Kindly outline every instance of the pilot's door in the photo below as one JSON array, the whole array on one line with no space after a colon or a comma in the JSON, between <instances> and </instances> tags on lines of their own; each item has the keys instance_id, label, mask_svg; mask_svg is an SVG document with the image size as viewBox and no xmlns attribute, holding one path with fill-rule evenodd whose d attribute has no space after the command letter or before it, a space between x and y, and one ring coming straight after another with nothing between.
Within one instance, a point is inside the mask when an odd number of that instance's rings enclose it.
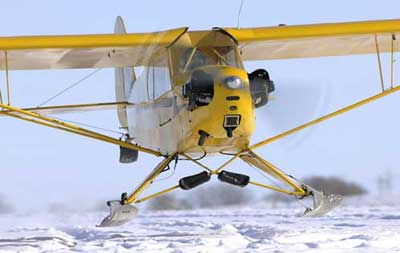
<instances>
[{"instance_id":1,"label":"pilot's door","mask_svg":"<svg viewBox=\"0 0 400 253\"><path fill-rule=\"evenodd\" d=\"M160 54L158 54L153 58L151 66L148 69L148 94L149 98L153 101L153 108L156 113L158 121L157 123L157 127L159 130L160 136L164 137L160 139L161 147L171 142L170 137L173 137L172 121L174 120L174 108L176 104L175 101L175 97L172 91L172 87L168 65L168 58L167 51L163 50Z\"/></svg>"}]
</instances>

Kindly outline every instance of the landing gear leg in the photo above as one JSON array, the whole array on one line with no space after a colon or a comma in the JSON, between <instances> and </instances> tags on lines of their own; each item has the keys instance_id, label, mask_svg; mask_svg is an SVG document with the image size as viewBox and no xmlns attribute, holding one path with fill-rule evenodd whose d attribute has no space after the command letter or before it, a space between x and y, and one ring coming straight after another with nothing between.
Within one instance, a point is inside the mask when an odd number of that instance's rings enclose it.
<instances>
[{"instance_id":1,"label":"landing gear leg","mask_svg":"<svg viewBox=\"0 0 400 253\"><path fill-rule=\"evenodd\" d=\"M107 204L110 208L110 214L106 217L103 220L99 226L102 227L115 226L119 226L128 222L137 215L137 209L130 205L136 202L139 195L153 182L156 177L160 175L169 164L173 160L174 160L177 154L172 154L174 155L169 156L159 163L156 167L144 181L130 194L123 193L121 196L121 200L108 201Z\"/></svg>"},{"instance_id":2,"label":"landing gear leg","mask_svg":"<svg viewBox=\"0 0 400 253\"><path fill-rule=\"evenodd\" d=\"M273 186L251 181L249 183L257 186L269 189L286 194L295 196L299 198L303 198L309 196L313 198L313 208L307 208L302 216L312 217L313 216L321 216L329 212L340 204L343 198L339 195L326 195L303 183L299 183L299 181L288 175L273 165L251 151L247 151L247 152L241 155L240 158L247 163L255 167L293 188L293 191L288 190Z\"/></svg>"}]
</instances>

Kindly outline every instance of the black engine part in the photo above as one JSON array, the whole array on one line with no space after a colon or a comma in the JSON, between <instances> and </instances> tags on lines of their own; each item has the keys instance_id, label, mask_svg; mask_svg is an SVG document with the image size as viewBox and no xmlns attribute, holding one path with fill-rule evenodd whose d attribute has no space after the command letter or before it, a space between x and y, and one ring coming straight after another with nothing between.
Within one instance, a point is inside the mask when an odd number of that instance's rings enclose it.
<instances>
[{"instance_id":1,"label":"black engine part","mask_svg":"<svg viewBox=\"0 0 400 253\"><path fill-rule=\"evenodd\" d=\"M120 157L119 159L120 163L132 163L137 161L138 159L138 153L140 153L136 150L134 150L120 146Z\"/></svg>"},{"instance_id":2,"label":"black engine part","mask_svg":"<svg viewBox=\"0 0 400 253\"><path fill-rule=\"evenodd\" d=\"M218 179L223 182L238 186L243 187L247 186L250 180L250 177L246 175L235 173L227 171L221 171L218 175Z\"/></svg>"},{"instance_id":3,"label":"black engine part","mask_svg":"<svg viewBox=\"0 0 400 253\"><path fill-rule=\"evenodd\" d=\"M189 98L189 101L187 109L193 111L196 107L208 105L211 101L214 95L214 81L212 76L201 70L197 70L192 73L191 77L190 82L184 85L182 89L182 93L185 98Z\"/></svg>"},{"instance_id":4,"label":"black engine part","mask_svg":"<svg viewBox=\"0 0 400 253\"><path fill-rule=\"evenodd\" d=\"M193 175L191 176L185 177L179 180L179 185L181 189L185 190L189 190L194 188L200 185L209 181L211 177L209 173L205 171L198 174Z\"/></svg>"},{"instance_id":5,"label":"black engine part","mask_svg":"<svg viewBox=\"0 0 400 253\"><path fill-rule=\"evenodd\" d=\"M268 101L268 97L269 93L272 93L275 89L274 83L271 79L270 81L269 73L264 69L258 69L249 74L248 74L250 85L250 89L253 102L256 108L258 108L264 106Z\"/></svg>"},{"instance_id":6,"label":"black engine part","mask_svg":"<svg viewBox=\"0 0 400 253\"><path fill-rule=\"evenodd\" d=\"M210 135L210 134L202 130L199 130L199 137L198 144L199 146L203 146L206 140Z\"/></svg>"}]
</instances>

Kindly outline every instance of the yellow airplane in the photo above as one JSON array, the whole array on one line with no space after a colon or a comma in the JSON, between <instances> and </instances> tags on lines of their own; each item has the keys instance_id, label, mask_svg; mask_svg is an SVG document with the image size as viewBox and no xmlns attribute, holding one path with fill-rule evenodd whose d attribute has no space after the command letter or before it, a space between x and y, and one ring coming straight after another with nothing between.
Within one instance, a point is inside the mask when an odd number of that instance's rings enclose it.
<instances>
[{"instance_id":1,"label":"yellow airplane","mask_svg":"<svg viewBox=\"0 0 400 253\"><path fill-rule=\"evenodd\" d=\"M123 193L119 200L109 201L110 213L99 226L114 226L124 224L136 215L137 209L131 205L149 200L177 189L189 190L208 181L214 174L223 182L243 187L249 184L301 198L311 196L314 201L313 207L306 209L304 216L316 216L323 215L339 205L342 199L339 195L325 195L284 172L255 153L255 149L268 144L400 90L400 86L393 86L393 67L395 48L394 43L400 31L400 20L389 20L305 25L250 28L215 28L205 31L193 31L183 28L151 33L126 33L122 19L118 16L114 34L53 36L0 37L0 68L6 72L6 92L0 93L0 115L12 117L120 146L120 162L128 163L137 161L139 151L164 158L131 194ZM249 73L243 68L243 61L285 59L347 55L356 54L377 54L382 92L255 144L251 144L251 138L255 125L255 109L266 105L270 94L275 88L268 72L262 69ZM17 108L11 104L11 86L8 79L8 71L13 70L88 68L102 68L115 67L115 81L116 101L109 103L63 105L31 108ZM127 132L120 138L115 138L46 115L88 110L99 110L116 107L120 125ZM141 194L175 160L175 166L179 159L189 160L202 168L201 173L180 179L178 183L162 191L140 198ZM250 180L248 176L226 170L227 166L236 159L240 159L285 184L289 189ZM384 84L380 56L382 52L391 53L391 84ZM214 153L231 157L218 168L210 168L199 161L203 158ZM136 76L137 67L144 68L140 77Z\"/></svg>"}]
</instances>

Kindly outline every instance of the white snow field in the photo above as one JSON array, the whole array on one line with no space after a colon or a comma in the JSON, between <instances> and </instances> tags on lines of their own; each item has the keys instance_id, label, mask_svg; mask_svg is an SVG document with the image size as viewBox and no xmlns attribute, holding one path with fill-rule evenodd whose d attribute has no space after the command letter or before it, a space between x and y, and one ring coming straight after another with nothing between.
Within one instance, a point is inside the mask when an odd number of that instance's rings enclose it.
<instances>
[{"instance_id":1,"label":"white snow field","mask_svg":"<svg viewBox=\"0 0 400 253\"><path fill-rule=\"evenodd\" d=\"M0 215L0 252L119 252L194 253L207 252L211 253L240 252L400 252L400 206L386 205L377 206L345 206L324 217L318 218L299 218L300 208L285 208L273 209L264 207L250 208L237 208L214 210L172 211L154 212L143 210L134 221L124 226L113 228L98 228L94 226L107 214L95 212L91 213L54 215L50 214L14 215Z\"/></svg>"}]
</instances>

